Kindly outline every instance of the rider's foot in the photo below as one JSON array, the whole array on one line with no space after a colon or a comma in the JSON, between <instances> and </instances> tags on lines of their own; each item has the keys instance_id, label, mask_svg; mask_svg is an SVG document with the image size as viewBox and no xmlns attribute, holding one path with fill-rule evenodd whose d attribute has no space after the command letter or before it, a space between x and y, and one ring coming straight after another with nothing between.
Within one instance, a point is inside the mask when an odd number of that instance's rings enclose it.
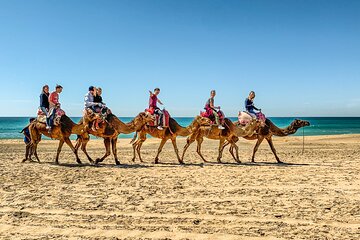
<instances>
[{"instance_id":1,"label":"rider's foot","mask_svg":"<svg viewBox=\"0 0 360 240\"><path fill-rule=\"evenodd\" d=\"M219 124L218 129L222 130L225 129L221 124L220 126Z\"/></svg>"},{"instance_id":2,"label":"rider's foot","mask_svg":"<svg viewBox=\"0 0 360 240\"><path fill-rule=\"evenodd\" d=\"M163 130L162 126L158 126L157 129L162 130Z\"/></svg>"}]
</instances>

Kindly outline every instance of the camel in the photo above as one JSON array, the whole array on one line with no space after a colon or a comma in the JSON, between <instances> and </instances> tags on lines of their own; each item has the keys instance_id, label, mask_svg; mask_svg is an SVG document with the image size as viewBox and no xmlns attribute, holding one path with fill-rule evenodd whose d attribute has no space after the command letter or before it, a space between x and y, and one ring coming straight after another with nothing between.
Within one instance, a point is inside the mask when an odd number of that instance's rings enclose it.
<instances>
[{"instance_id":1,"label":"camel","mask_svg":"<svg viewBox=\"0 0 360 240\"><path fill-rule=\"evenodd\" d=\"M42 134L50 138L59 140L59 143L55 160L55 163L59 164L59 155L61 151L63 144L66 143L71 149L74 153L76 157L76 162L81 164L80 158L78 156L77 150L73 145L70 139L70 134L79 134L77 135L83 134L84 124L75 124L68 116L64 115L60 117L60 124L53 127L51 133L49 133L45 123L40 122L36 120L29 124L29 128L31 139L30 160L33 153L38 162L40 162L37 153L37 146L41 139Z\"/></svg>"},{"instance_id":2,"label":"camel","mask_svg":"<svg viewBox=\"0 0 360 240\"><path fill-rule=\"evenodd\" d=\"M157 129L157 127L153 126L145 126L140 130L138 139L136 142L136 134L131 142L133 147L133 162L136 158L136 151L138 155L141 162L143 162L141 155L141 147L143 143L146 139L146 133L156 138L160 138L161 140L155 160L155 164L159 163L159 154L161 153L162 149L165 144L169 139L171 140L178 160L180 164L185 164L179 156L179 152L177 147L176 138L178 136L187 136L198 129L201 126L210 124L210 120L207 118L199 116L196 116L189 126L185 127L180 126L176 121L176 120L170 117L169 120L169 127L162 130Z\"/></svg>"},{"instance_id":3,"label":"camel","mask_svg":"<svg viewBox=\"0 0 360 240\"><path fill-rule=\"evenodd\" d=\"M153 116L144 112L140 112L134 119L128 123L124 123L113 114L109 113L106 118L106 120L99 124L99 129L95 130L87 127L87 131L79 135L77 141L75 148L77 150L81 146L82 151L84 152L90 162L97 164L104 161L104 159L110 155L110 145L111 145L116 165L120 165L117 155L117 150L116 146L119 133L128 134L137 131L144 127L144 125L154 120ZM87 152L86 147L87 144L90 139L89 134L99 137L103 138L106 151L103 157L97 158L94 162ZM79 124L83 124L83 119L81 119Z\"/></svg>"},{"instance_id":4,"label":"camel","mask_svg":"<svg viewBox=\"0 0 360 240\"><path fill-rule=\"evenodd\" d=\"M310 122L297 119L295 119L288 127L281 129L279 128L273 123L268 119L266 119L265 122L265 126L261 127L260 125L256 132L256 133L251 136L244 136L245 139L250 140L257 140L256 144L253 150L252 158L252 162L255 162L255 154L263 140L266 139L278 163L283 163L279 158L277 155L276 150L273 144L272 137L273 135L281 137L287 136L296 133L298 129L299 129L306 126L310 126ZM229 150L232 154L234 148L231 146ZM224 147L231 143L228 142L224 144ZM238 124L238 122L234 122L234 124Z\"/></svg>"},{"instance_id":5,"label":"camel","mask_svg":"<svg viewBox=\"0 0 360 240\"><path fill-rule=\"evenodd\" d=\"M219 140L219 149L217 160L221 164L222 153L224 148L223 146L226 140L234 148L237 150L235 156L232 150L231 154L235 161L239 163L241 162L239 158L237 145L235 143L238 141L239 137L246 136L251 136L258 127L259 126L259 122L255 120L252 121L243 128L238 127L232 123L230 119L226 118L224 120L225 130L220 130L217 126L205 127L199 127L198 131L194 132L187 138L187 142L183 149L182 159L184 159L185 154L188 147L196 140L197 142L197 152L201 158L204 162L208 162L203 156L201 152L201 146L204 137L215 140Z\"/></svg>"}]
</instances>

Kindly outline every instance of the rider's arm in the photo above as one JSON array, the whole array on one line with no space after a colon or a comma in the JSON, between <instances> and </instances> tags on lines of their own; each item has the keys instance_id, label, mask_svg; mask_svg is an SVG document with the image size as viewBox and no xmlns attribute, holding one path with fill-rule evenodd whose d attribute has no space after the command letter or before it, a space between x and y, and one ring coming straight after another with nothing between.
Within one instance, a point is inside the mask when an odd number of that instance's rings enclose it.
<instances>
[{"instance_id":1,"label":"rider's arm","mask_svg":"<svg viewBox=\"0 0 360 240\"><path fill-rule=\"evenodd\" d=\"M159 99L157 100L159 104L163 105L163 104Z\"/></svg>"}]
</instances>

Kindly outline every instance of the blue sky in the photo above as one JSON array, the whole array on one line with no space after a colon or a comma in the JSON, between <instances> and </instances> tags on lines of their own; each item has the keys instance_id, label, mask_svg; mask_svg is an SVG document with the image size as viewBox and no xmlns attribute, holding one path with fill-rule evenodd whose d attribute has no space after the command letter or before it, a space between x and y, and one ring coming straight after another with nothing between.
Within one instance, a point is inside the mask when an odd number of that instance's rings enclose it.
<instances>
[{"instance_id":1,"label":"blue sky","mask_svg":"<svg viewBox=\"0 0 360 240\"><path fill-rule=\"evenodd\" d=\"M38 105L41 86L48 83L52 89L57 82L65 87L60 99L63 108L70 116L80 116L83 108L83 98L89 85L102 86L105 103L119 116L133 116L146 108L148 101L148 90L159 86L162 91L159 97L173 116L194 116L202 109L211 89L217 89L216 105L220 105L227 116L235 116L243 107L244 100L250 90L257 91L255 102L269 116L360 116L360 1L305 1L279 1L263 0L234 1L162 0L126 1L62 0L30 1L0 0L0 79L2 87L0 98L3 107L0 116L30 116L35 114Z\"/></svg>"}]
</instances>

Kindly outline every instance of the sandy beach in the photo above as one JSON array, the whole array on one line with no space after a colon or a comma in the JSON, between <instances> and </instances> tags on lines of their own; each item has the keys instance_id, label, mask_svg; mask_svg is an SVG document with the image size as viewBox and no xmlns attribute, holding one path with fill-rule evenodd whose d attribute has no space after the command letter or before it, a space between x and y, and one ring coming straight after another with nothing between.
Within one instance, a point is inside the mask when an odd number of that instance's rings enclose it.
<instances>
[{"instance_id":1,"label":"sandy beach","mask_svg":"<svg viewBox=\"0 0 360 240\"><path fill-rule=\"evenodd\" d=\"M115 166L113 156L108 157L101 166L90 166L84 154L80 151L80 157L84 164L77 165L73 154L65 144L60 157L60 166L52 163L56 153L57 141L45 140L39 144L39 155L41 163L21 163L24 151L24 145L21 140L0 140L0 239L188 239L360 239L360 135L338 135L306 137L305 153L302 155L302 137L274 138L274 142L281 159L289 164L277 164L267 144L263 142L256 156L257 163L249 163L254 142L242 139L239 145L242 164L235 164L226 148L223 158L224 164L208 163L204 165L195 152L196 143L190 147L185 158L186 165L182 166L178 164L170 141L165 147L160 156L161 164L156 165L152 163L160 139L148 139L141 150L146 163L131 162L132 149L128 139L121 139L118 148L121 166ZM205 140L202 149L206 159L216 162L218 141ZM104 150L102 140L90 140L88 151L94 158L102 156ZM185 138L178 138L178 144L181 152L185 142Z\"/></svg>"}]
</instances>

